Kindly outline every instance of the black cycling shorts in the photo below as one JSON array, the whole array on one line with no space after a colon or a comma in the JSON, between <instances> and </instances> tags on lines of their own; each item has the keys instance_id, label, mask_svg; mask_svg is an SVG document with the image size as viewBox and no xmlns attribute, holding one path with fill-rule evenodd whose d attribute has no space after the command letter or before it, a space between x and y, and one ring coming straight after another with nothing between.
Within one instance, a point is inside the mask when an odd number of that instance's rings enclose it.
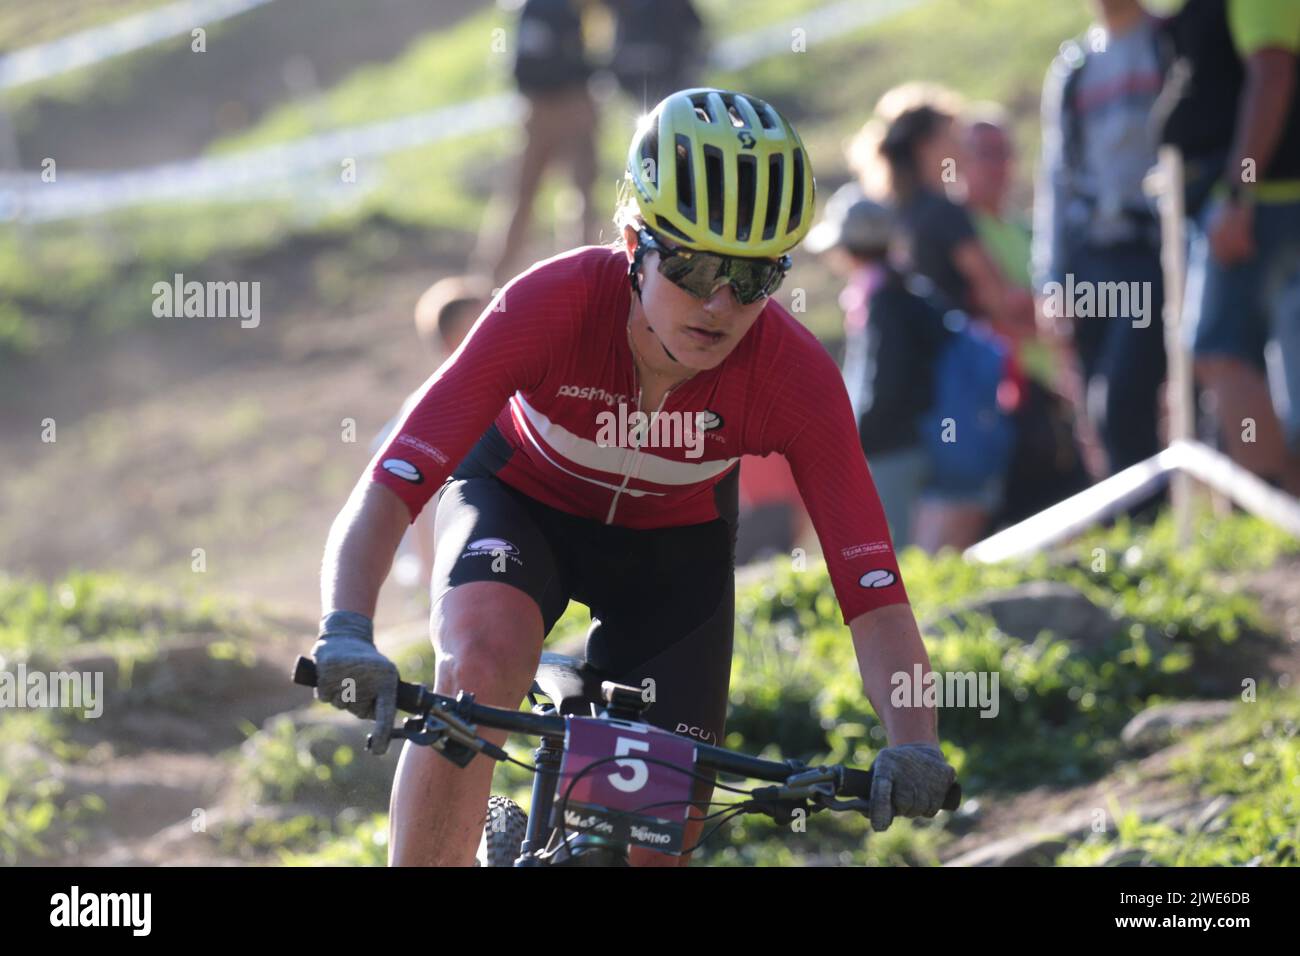
<instances>
[{"instance_id":1,"label":"black cycling shorts","mask_svg":"<svg viewBox=\"0 0 1300 956\"><path fill-rule=\"evenodd\" d=\"M653 679L654 699L644 718L653 725L715 745L722 745L733 647L735 523L722 518L702 524L660 529L629 529L571 515L541 504L491 475L460 471L447 480L437 499L432 598L436 604L450 589L472 580L508 583L531 596L540 609L547 635L572 599L589 607L592 617L585 657L605 678L641 688Z\"/></svg>"}]
</instances>

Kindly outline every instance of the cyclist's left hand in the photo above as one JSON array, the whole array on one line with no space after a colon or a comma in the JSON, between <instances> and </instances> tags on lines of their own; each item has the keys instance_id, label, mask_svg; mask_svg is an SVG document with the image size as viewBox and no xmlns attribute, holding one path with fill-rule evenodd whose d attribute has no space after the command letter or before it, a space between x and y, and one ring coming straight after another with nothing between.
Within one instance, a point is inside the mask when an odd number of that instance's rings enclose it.
<instances>
[{"instance_id":1,"label":"cyclist's left hand","mask_svg":"<svg viewBox=\"0 0 1300 956\"><path fill-rule=\"evenodd\" d=\"M955 771L946 761L939 747L933 744L910 743L885 748L877 756L872 766L873 774L869 815L873 829L878 832L888 829L895 815L912 817L917 816L933 817L940 809L949 788L955 779Z\"/></svg>"}]
</instances>

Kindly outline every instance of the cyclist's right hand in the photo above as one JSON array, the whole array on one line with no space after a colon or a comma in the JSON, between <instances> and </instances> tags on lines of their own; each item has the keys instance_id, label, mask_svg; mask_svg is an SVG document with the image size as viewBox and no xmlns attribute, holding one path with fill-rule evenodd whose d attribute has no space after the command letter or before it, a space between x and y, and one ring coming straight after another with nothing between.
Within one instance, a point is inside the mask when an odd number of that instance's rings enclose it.
<instances>
[{"instance_id":1,"label":"cyclist's right hand","mask_svg":"<svg viewBox=\"0 0 1300 956\"><path fill-rule=\"evenodd\" d=\"M397 666L379 651L373 643L373 623L365 615L348 611L333 611L322 618L319 637L311 652L317 668L316 696L361 718L374 718L375 724L370 746L373 753L380 755L386 752L396 713L396 698L399 676Z\"/></svg>"}]
</instances>

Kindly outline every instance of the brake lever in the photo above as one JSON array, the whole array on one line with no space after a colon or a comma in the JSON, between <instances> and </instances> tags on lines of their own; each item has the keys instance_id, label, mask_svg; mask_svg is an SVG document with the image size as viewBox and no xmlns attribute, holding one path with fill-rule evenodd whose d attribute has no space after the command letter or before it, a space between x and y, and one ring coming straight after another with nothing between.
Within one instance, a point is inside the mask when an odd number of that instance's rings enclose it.
<instances>
[{"instance_id":1,"label":"brake lever","mask_svg":"<svg viewBox=\"0 0 1300 956\"><path fill-rule=\"evenodd\" d=\"M819 808L820 801L833 798L834 784L828 779L821 779L824 775L814 772L800 775L808 781L795 786L779 785L758 788L750 792L750 798L746 803L756 811L766 814L779 824L791 823L796 809L809 809L807 805L811 802L813 811Z\"/></svg>"},{"instance_id":2,"label":"brake lever","mask_svg":"<svg viewBox=\"0 0 1300 956\"><path fill-rule=\"evenodd\" d=\"M403 739L408 740L419 745L436 747L445 738L446 734L441 726L430 728L427 722L421 717L410 717L404 721L402 727L393 729L389 739ZM366 748L369 752L373 734L368 734L366 741Z\"/></svg>"},{"instance_id":3,"label":"brake lever","mask_svg":"<svg viewBox=\"0 0 1300 956\"><path fill-rule=\"evenodd\" d=\"M868 815L870 811L870 801L859 798L853 798L841 800L831 796L822 796L814 801L814 808L818 810L825 809L837 812L842 812L851 810L860 812Z\"/></svg>"},{"instance_id":4,"label":"brake lever","mask_svg":"<svg viewBox=\"0 0 1300 956\"><path fill-rule=\"evenodd\" d=\"M418 745L429 746L461 768L465 768L477 753L484 753L495 760L502 761L508 759L508 755L503 749L476 735L473 726L462 721L443 710L438 710L436 714L432 711L423 717L412 717L405 720L402 727L393 729L391 737L409 740ZM371 750L373 734L367 736L366 749Z\"/></svg>"}]
</instances>

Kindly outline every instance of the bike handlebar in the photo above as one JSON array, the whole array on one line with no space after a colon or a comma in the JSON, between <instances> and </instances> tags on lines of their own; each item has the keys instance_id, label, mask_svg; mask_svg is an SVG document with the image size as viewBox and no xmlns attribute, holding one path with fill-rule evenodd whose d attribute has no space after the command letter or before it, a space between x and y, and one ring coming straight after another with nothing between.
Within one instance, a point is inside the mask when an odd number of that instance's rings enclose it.
<instances>
[{"instance_id":1,"label":"bike handlebar","mask_svg":"<svg viewBox=\"0 0 1300 956\"><path fill-rule=\"evenodd\" d=\"M566 718L558 716L541 715L471 703L433 693L420 684L398 681L397 707L412 714L425 714L434 709L446 710L470 722L510 732L538 736L562 736L566 729ZM749 756L700 742L696 746L698 766L703 769L754 779L783 783L794 774L808 769L791 763L779 763ZM841 766L841 778L836 792L850 797L869 799L873 772ZM301 655L296 661L293 677L295 684L312 687L318 686L315 661ZM942 808L951 812L961 804L961 787L955 781L946 793Z\"/></svg>"}]
</instances>

